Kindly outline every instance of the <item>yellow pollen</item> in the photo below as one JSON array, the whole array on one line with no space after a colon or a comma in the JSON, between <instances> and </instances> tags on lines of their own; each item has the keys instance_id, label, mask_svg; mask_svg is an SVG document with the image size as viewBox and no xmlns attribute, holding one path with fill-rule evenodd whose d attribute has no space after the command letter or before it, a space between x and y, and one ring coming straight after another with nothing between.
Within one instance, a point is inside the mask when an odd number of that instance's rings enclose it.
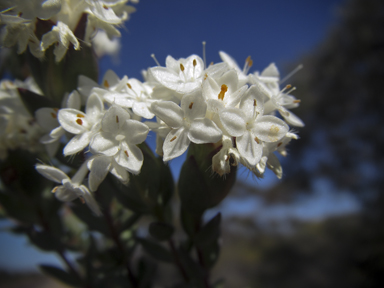
<instances>
[{"instance_id":1,"label":"yellow pollen","mask_svg":"<svg viewBox=\"0 0 384 288\"><path fill-rule=\"evenodd\" d=\"M76 117L80 118L84 118L85 116L84 115L79 113L79 114L76 115Z\"/></svg>"},{"instance_id":2,"label":"yellow pollen","mask_svg":"<svg viewBox=\"0 0 384 288\"><path fill-rule=\"evenodd\" d=\"M196 66L197 64L197 62L195 58L193 61L193 66Z\"/></svg>"},{"instance_id":3,"label":"yellow pollen","mask_svg":"<svg viewBox=\"0 0 384 288\"><path fill-rule=\"evenodd\" d=\"M128 82L127 85L131 90L132 88L132 87Z\"/></svg>"},{"instance_id":4,"label":"yellow pollen","mask_svg":"<svg viewBox=\"0 0 384 288\"><path fill-rule=\"evenodd\" d=\"M126 150L123 152L125 153L128 158L129 156L128 151Z\"/></svg>"},{"instance_id":5,"label":"yellow pollen","mask_svg":"<svg viewBox=\"0 0 384 288\"><path fill-rule=\"evenodd\" d=\"M76 122L77 124L82 125L83 123L84 122L80 119L77 119Z\"/></svg>"},{"instance_id":6,"label":"yellow pollen","mask_svg":"<svg viewBox=\"0 0 384 288\"><path fill-rule=\"evenodd\" d=\"M56 119L57 117L58 116L54 113L51 113L52 118Z\"/></svg>"},{"instance_id":7,"label":"yellow pollen","mask_svg":"<svg viewBox=\"0 0 384 288\"><path fill-rule=\"evenodd\" d=\"M183 72L185 69L183 65L183 64L180 63L180 70Z\"/></svg>"},{"instance_id":8,"label":"yellow pollen","mask_svg":"<svg viewBox=\"0 0 384 288\"><path fill-rule=\"evenodd\" d=\"M106 79L104 82L104 86L108 88L110 87L108 82Z\"/></svg>"},{"instance_id":9,"label":"yellow pollen","mask_svg":"<svg viewBox=\"0 0 384 288\"><path fill-rule=\"evenodd\" d=\"M116 116L116 123L119 123L119 119L117 115Z\"/></svg>"},{"instance_id":10,"label":"yellow pollen","mask_svg":"<svg viewBox=\"0 0 384 288\"><path fill-rule=\"evenodd\" d=\"M172 142L178 137L175 136L169 141Z\"/></svg>"},{"instance_id":11,"label":"yellow pollen","mask_svg":"<svg viewBox=\"0 0 384 288\"><path fill-rule=\"evenodd\" d=\"M191 102L189 106L189 109L192 109L194 102Z\"/></svg>"},{"instance_id":12,"label":"yellow pollen","mask_svg":"<svg viewBox=\"0 0 384 288\"><path fill-rule=\"evenodd\" d=\"M224 98L224 96L228 89L227 85L224 84L221 86L221 90L219 94L218 93L218 98L219 100L223 100Z\"/></svg>"},{"instance_id":13,"label":"yellow pollen","mask_svg":"<svg viewBox=\"0 0 384 288\"><path fill-rule=\"evenodd\" d=\"M256 144L260 144L260 142L258 138L256 137L253 139L258 143Z\"/></svg>"},{"instance_id":14,"label":"yellow pollen","mask_svg":"<svg viewBox=\"0 0 384 288\"><path fill-rule=\"evenodd\" d=\"M249 56L245 59L247 60L245 61L249 68L250 67L253 65L253 59L252 61L251 56Z\"/></svg>"},{"instance_id":15,"label":"yellow pollen","mask_svg":"<svg viewBox=\"0 0 384 288\"><path fill-rule=\"evenodd\" d=\"M298 99L296 100L294 100L293 103L300 103L302 101Z\"/></svg>"}]
</instances>

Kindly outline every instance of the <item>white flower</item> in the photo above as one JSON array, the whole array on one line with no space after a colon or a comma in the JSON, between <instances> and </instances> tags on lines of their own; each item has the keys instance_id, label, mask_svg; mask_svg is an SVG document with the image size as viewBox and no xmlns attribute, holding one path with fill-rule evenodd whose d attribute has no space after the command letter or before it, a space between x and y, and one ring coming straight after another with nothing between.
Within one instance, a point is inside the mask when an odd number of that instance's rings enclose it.
<instances>
[{"instance_id":1,"label":"white flower","mask_svg":"<svg viewBox=\"0 0 384 288\"><path fill-rule=\"evenodd\" d=\"M207 102L209 111L215 114L219 113L222 110L227 107L234 107L239 103L247 89L246 85L239 87L238 76L235 70L232 69L223 74L221 77L216 80L211 77L212 76L207 75L204 80L202 93Z\"/></svg>"},{"instance_id":2,"label":"white flower","mask_svg":"<svg viewBox=\"0 0 384 288\"><path fill-rule=\"evenodd\" d=\"M61 126L67 131L71 133L77 135L68 142L63 151L65 156L71 155L77 153L81 151L88 145L92 138L100 129L100 120L103 115L104 111L104 106L102 101L96 94L92 94L88 99L85 111L85 113L79 110L71 108L60 109L58 115L58 120Z\"/></svg>"},{"instance_id":3,"label":"white flower","mask_svg":"<svg viewBox=\"0 0 384 288\"><path fill-rule=\"evenodd\" d=\"M72 179L67 176L64 172L57 168L48 165L38 164L37 163L35 167L38 172L45 177L50 180L63 185L57 186L52 190L58 200L65 202L72 201L77 198L83 199L90 209L97 215L101 215L101 212L97 203L89 190L86 186L81 184L88 172L87 165L86 161L83 164L72 178Z\"/></svg>"},{"instance_id":4,"label":"white flower","mask_svg":"<svg viewBox=\"0 0 384 288\"><path fill-rule=\"evenodd\" d=\"M65 130L61 127L58 121L57 116L59 109L55 108L39 108L35 113L35 117L38 123L43 129L49 133L44 135L40 140L40 142L46 145L47 151L49 156L53 157L56 153L60 143L59 141L61 137L65 134ZM66 96L63 102L63 107L66 108L80 109L81 103L80 95L75 89L72 93Z\"/></svg>"},{"instance_id":5,"label":"white flower","mask_svg":"<svg viewBox=\"0 0 384 288\"><path fill-rule=\"evenodd\" d=\"M140 149L136 145L141 143L145 140L149 130L146 125L138 121L130 119L130 116L128 112L122 108L117 106L111 106L102 119L101 126L102 131L95 135L90 144L91 152L94 153L100 153L109 156L113 156L115 161L125 169L134 174L138 174L140 172L143 161L143 155Z\"/></svg>"},{"instance_id":6,"label":"white flower","mask_svg":"<svg viewBox=\"0 0 384 288\"><path fill-rule=\"evenodd\" d=\"M60 62L65 55L70 43L74 45L75 50L80 50L80 45L77 39L70 28L64 23L60 21L55 25L57 26L53 26L51 31L43 35L41 43L41 47L42 51L44 51L53 44L57 43L54 49L55 59L56 62Z\"/></svg>"},{"instance_id":7,"label":"white flower","mask_svg":"<svg viewBox=\"0 0 384 288\"><path fill-rule=\"evenodd\" d=\"M200 87L202 81L202 77L204 69L204 65L203 61L198 55L192 55L185 59L183 57L176 61L172 56L167 56L166 61L166 67L158 67L150 68L151 73L155 79L165 87L178 93L184 94L189 93L196 89Z\"/></svg>"},{"instance_id":8,"label":"white flower","mask_svg":"<svg viewBox=\"0 0 384 288\"><path fill-rule=\"evenodd\" d=\"M181 107L170 101L158 102L153 103L151 107L153 112L172 129L165 138L163 148L163 160L168 161L183 154L187 149L191 141L196 144L209 143L215 143L221 139L222 133L215 123L205 117L207 106L201 94L201 90L198 89L193 92L184 96L181 101Z\"/></svg>"},{"instance_id":9,"label":"white flower","mask_svg":"<svg viewBox=\"0 0 384 288\"><path fill-rule=\"evenodd\" d=\"M100 154L91 158L88 162L88 169L90 170L89 179L89 187L91 191L96 191L98 187L105 178L109 171L124 184L127 184L129 180L129 173L125 168L118 164L113 156L108 156Z\"/></svg>"},{"instance_id":10,"label":"white flower","mask_svg":"<svg viewBox=\"0 0 384 288\"><path fill-rule=\"evenodd\" d=\"M229 67L235 69L238 75L240 85L243 85L249 82L248 75L247 75L250 68L253 64L253 62L250 57L250 56L246 59L245 64L243 70L241 70L236 61L230 56L226 53L220 50L219 55L223 62L227 63Z\"/></svg>"},{"instance_id":11,"label":"white flower","mask_svg":"<svg viewBox=\"0 0 384 288\"><path fill-rule=\"evenodd\" d=\"M251 94L240 103L240 109L234 108L230 108L223 110L220 114L221 121L224 127L231 136L236 137L236 146L241 156L245 161L248 167L253 167L259 162L262 156L263 146L263 142L277 142L287 134L288 130L288 125L283 121L274 116L262 116L263 114L264 107L263 95L258 93L257 87L253 88L255 93Z\"/></svg>"}]
</instances>

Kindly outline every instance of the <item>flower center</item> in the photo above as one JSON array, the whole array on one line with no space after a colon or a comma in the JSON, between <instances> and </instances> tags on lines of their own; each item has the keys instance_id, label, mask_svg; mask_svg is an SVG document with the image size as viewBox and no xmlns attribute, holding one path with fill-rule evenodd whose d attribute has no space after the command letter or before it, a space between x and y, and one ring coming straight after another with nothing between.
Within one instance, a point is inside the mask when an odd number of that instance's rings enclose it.
<instances>
[{"instance_id":1,"label":"flower center","mask_svg":"<svg viewBox=\"0 0 384 288\"><path fill-rule=\"evenodd\" d=\"M115 136L115 140L118 141L122 141L126 138L124 137L126 136L119 134Z\"/></svg>"}]
</instances>

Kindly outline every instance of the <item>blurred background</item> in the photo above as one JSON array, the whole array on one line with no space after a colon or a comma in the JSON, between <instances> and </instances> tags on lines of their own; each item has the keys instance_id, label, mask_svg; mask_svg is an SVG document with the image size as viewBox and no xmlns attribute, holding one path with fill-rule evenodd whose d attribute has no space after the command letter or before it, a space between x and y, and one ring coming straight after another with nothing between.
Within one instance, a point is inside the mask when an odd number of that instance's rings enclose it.
<instances>
[{"instance_id":1,"label":"blurred background","mask_svg":"<svg viewBox=\"0 0 384 288\"><path fill-rule=\"evenodd\" d=\"M201 41L206 41L207 62L220 62L218 51L225 51L238 61L240 68L249 54L254 64L250 71L262 70L273 61L279 67L282 78L301 63L305 67L287 81L298 88L293 95L302 100L300 107L294 111L307 125L297 130L300 139L289 144L289 156L281 160L284 171L283 179L278 181L272 173L267 172L264 179L256 179L245 170L240 169L236 186L218 208L206 214L210 217L220 210L223 216L221 257L213 272L213 279L225 278L224 287L297 288L325 288L384 287L384 177L384 119L382 115L384 106L384 0L315 0L311 1L201 0L188 1L184 0L142 0L136 6L137 10L123 28L119 55L102 57L100 64L100 78L108 68L114 70L120 77L124 75L142 80L140 71L156 64L150 56L153 52L162 66L167 55L186 58L191 54L203 55ZM35 264L60 263L54 256L34 249L24 237L10 235L6 230L12 223L1 219L0 247L0 287L31 287L32 284L12 283L9 279L17 277L21 282L20 273L39 281L36 287L55 287L52 283L38 275ZM170 163L175 179L183 161L182 157ZM154 136L148 140L154 148Z\"/></svg>"}]
</instances>

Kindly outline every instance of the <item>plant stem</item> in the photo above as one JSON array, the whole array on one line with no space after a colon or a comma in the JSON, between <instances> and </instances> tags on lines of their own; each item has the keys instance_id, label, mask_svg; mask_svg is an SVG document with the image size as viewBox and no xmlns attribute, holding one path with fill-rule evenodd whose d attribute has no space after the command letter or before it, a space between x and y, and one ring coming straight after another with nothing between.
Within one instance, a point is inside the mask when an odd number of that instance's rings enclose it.
<instances>
[{"instance_id":1,"label":"plant stem","mask_svg":"<svg viewBox=\"0 0 384 288\"><path fill-rule=\"evenodd\" d=\"M127 272L129 281L130 281L133 287L138 287L137 279L136 278L133 273L129 262L126 258L126 252L123 244L121 241L114 225L112 217L110 213L109 208L105 208L103 213L108 225L111 235L112 238L115 244L122 254L123 256L123 262L125 265Z\"/></svg>"},{"instance_id":2,"label":"plant stem","mask_svg":"<svg viewBox=\"0 0 384 288\"><path fill-rule=\"evenodd\" d=\"M175 264L179 270L181 274L186 282L189 282L189 278L180 260L179 255L176 249L173 239L167 240L170 247L174 258Z\"/></svg>"}]
</instances>

